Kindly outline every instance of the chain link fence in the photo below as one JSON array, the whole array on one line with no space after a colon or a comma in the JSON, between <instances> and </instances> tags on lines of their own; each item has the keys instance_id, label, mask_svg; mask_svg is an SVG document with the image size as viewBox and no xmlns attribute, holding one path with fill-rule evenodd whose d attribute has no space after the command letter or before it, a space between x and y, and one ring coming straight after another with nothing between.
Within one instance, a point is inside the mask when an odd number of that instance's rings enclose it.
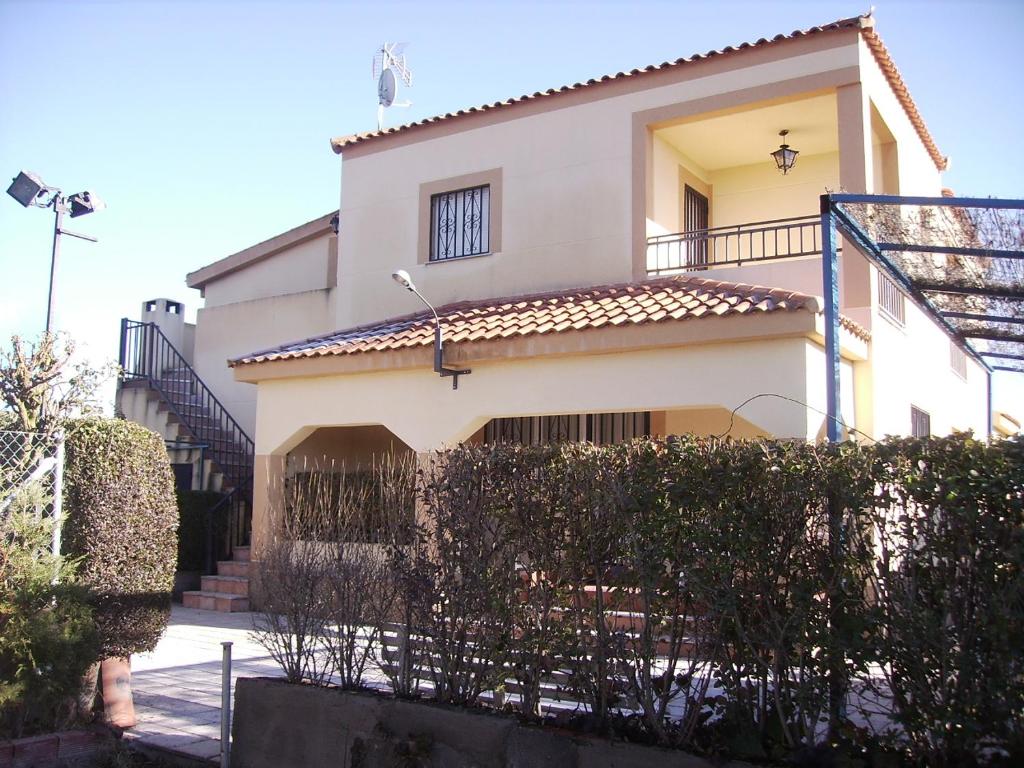
<instances>
[{"instance_id":1,"label":"chain link fence","mask_svg":"<svg viewBox=\"0 0 1024 768\"><path fill-rule=\"evenodd\" d=\"M12 514L28 512L39 518L48 517L54 521L52 547L55 554L60 552L64 458L64 443L62 434L52 435L21 431L0 430L0 520Z\"/></svg>"}]
</instances>

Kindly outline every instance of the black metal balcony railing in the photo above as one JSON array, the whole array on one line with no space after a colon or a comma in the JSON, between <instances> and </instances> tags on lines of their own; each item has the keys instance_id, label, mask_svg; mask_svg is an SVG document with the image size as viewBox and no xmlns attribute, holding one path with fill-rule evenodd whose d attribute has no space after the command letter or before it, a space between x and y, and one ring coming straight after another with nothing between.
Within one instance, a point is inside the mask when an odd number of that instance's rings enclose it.
<instances>
[{"instance_id":1,"label":"black metal balcony railing","mask_svg":"<svg viewBox=\"0 0 1024 768\"><path fill-rule=\"evenodd\" d=\"M206 446L206 454L224 477L225 485L234 489L233 499L250 503L254 468L254 443L251 439L162 332L156 324L123 319L121 323L120 353L119 360L124 381L142 381L155 390L194 442ZM231 538L234 544L242 544L248 533L248 520L233 514Z\"/></svg>"},{"instance_id":2,"label":"black metal balcony railing","mask_svg":"<svg viewBox=\"0 0 1024 768\"><path fill-rule=\"evenodd\" d=\"M649 237L647 241L647 273L654 275L726 265L735 266L752 262L817 255L821 254L821 239L820 216L813 215L757 222Z\"/></svg>"}]
</instances>

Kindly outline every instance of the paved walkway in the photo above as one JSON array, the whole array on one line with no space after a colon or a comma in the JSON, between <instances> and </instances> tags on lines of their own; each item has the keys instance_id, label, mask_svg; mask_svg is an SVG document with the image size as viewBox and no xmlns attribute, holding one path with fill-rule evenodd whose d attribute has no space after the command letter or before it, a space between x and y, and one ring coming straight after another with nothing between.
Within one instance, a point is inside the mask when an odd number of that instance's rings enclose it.
<instances>
[{"instance_id":1,"label":"paved walkway","mask_svg":"<svg viewBox=\"0 0 1024 768\"><path fill-rule=\"evenodd\" d=\"M249 636L252 624L253 613L219 613L173 606L169 625L155 651L132 657L132 687L138 725L126 733L126 737L157 747L168 748L193 757L215 761L220 758L220 722L222 641L233 641L233 676L280 676L280 669L263 648L255 644Z\"/></svg>"}]
</instances>

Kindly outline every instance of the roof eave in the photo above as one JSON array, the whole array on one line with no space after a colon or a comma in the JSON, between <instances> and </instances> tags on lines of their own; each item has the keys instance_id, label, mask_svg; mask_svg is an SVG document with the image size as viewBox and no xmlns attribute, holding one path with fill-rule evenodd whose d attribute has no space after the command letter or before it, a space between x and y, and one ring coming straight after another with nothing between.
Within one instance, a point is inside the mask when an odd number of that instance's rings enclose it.
<instances>
[{"instance_id":1,"label":"roof eave","mask_svg":"<svg viewBox=\"0 0 1024 768\"><path fill-rule=\"evenodd\" d=\"M333 231L332 219L337 215L337 211L333 211L311 221L193 271L186 275L186 285L190 288L203 290L208 283L221 278L278 254L282 251Z\"/></svg>"}]
</instances>

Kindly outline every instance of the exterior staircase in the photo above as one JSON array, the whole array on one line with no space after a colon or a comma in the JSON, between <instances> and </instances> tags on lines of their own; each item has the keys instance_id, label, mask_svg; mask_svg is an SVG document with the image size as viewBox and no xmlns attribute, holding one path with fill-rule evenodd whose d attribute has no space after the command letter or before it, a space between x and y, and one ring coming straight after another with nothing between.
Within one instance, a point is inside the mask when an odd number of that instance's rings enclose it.
<instances>
[{"instance_id":1,"label":"exterior staircase","mask_svg":"<svg viewBox=\"0 0 1024 768\"><path fill-rule=\"evenodd\" d=\"M201 590L184 593L185 606L227 612L248 610L249 539L251 523L251 499L254 463L254 443L155 323L136 322L124 318L121 325L120 363L122 370L119 398L123 412L141 422L161 426L173 462L176 452L200 451L203 480L201 487L225 494L221 503L230 507L227 549L233 560L217 562L217 575L202 576ZM128 414L124 404L133 401L132 413ZM208 556L207 567L212 565Z\"/></svg>"},{"instance_id":2,"label":"exterior staircase","mask_svg":"<svg viewBox=\"0 0 1024 768\"><path fill-rule=\"evenodd\" d=\"M232 560L217 562L217 575L202 576L201 590L183 592L183 605L188 608L226 612L249 611L249 588L250 548L246 546L234 547Z\"/></svg>"}]
</instances>

